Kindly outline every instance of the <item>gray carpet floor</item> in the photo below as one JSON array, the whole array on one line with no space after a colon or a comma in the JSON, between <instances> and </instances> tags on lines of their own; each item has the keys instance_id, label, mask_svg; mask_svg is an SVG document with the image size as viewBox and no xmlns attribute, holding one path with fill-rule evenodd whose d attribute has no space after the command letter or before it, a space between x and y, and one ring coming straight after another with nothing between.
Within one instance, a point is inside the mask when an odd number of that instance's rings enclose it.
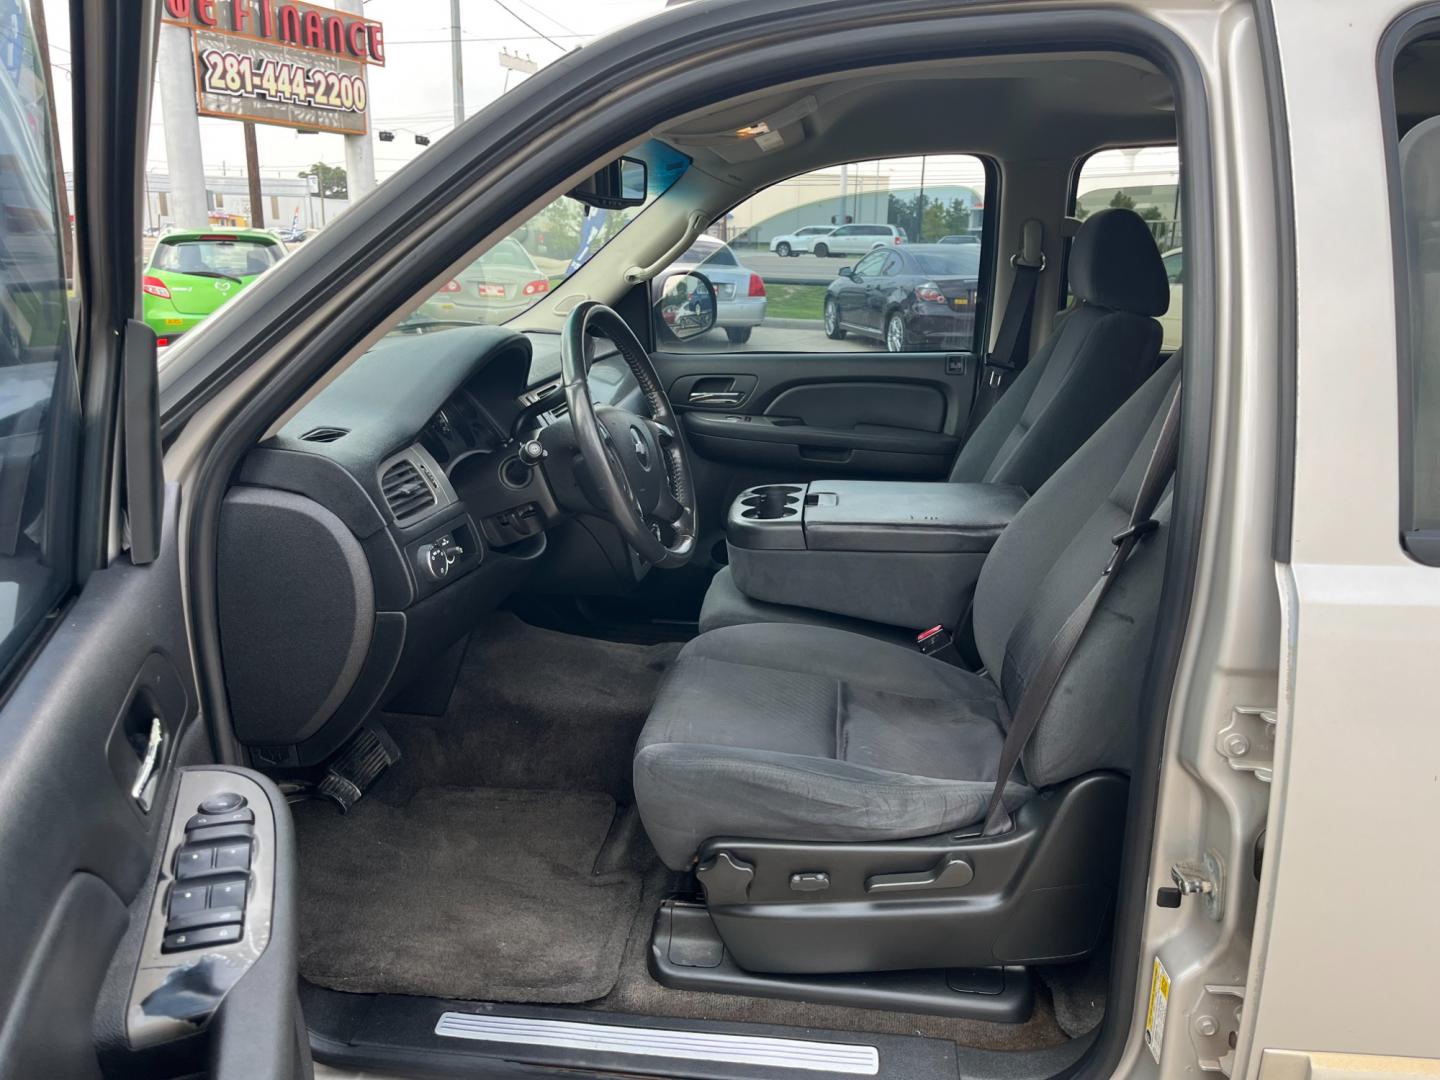
<instances>
[{"instance_id":1,"label":"gray carpet floor","mask_svg":"<svg viewBox=\"0 0 1440 1080\"><path fill-rule=\"evenodd\" d=\"M337 990L419 994L473 1001L566 1003L623 1013L933 1037L970 1047L1020 1051L1055 1046L1068 1040L1043 987L1030 1022L1015 1025L666 989L653 981L646 966L655 907L682 882L659 863L634 813L630 777L633 748L661 677L679 650L675 644L637 645L577 637L531 626L508 614L496 614L472 638L445 716L385 715L384 723L404 754L346 818L319 802L295 806L301 858L301 973L313 982Z\"/></svg>"},{"instance_id":2,"label":"gray carpet floor","mask_svg":"<svg viewBox=\"0 0 1440 1080\"><path fill-rule=\"evenodd\" d=\"M579 1003L604 995L614 986L641 892L641 878L629 853L636 831L617 825L614 801L605 793L426 787L401 808L367 798L344 817L322 802L296 806L301 868L300 970L308 980L331 989L521 1002Z\"/></svg>"}]
</instances>

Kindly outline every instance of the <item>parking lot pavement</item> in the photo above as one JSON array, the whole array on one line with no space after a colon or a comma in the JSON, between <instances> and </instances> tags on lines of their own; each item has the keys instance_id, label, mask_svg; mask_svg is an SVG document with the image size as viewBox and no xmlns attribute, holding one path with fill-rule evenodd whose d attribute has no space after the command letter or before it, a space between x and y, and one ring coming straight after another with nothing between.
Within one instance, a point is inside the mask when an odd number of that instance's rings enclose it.
<instances>
[{"instance_id":1,"label":"parking lot pavement","mask_svg":"<svg viewBox=\"0 0 1440 1080\"><path fill-rule=\"evenodd\" d=\"M713 330L699 338L684 343L684 352L796 352L829 353L853 351L865 352L883 351L883 344L849 336L844 340L832 340L826 337L820 322L816 321L812 329L800 329L793 325L800 320L786 320L791 324L785 327L759 326L754 329L749 340L741 345L730 344L722 329Z\"/></svg>"}]
</instances>

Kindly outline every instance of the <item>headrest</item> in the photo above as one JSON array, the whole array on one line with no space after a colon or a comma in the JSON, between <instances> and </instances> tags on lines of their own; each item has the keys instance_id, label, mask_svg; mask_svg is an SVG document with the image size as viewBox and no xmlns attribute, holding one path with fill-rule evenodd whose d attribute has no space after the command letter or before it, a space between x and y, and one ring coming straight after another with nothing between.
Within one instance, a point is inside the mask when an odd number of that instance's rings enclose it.
<instances>
[{"instance_id":1,"label":"headrest","mask_svg":"<svg viewBox=\"0 0 1440 1080\"><path fill-rule=\"evenodd\" d=\"M1085 301L1101 306L1142 315L1157 316L1165 313L1169 305L1169 283L1155 239L1145 221L1131 209L1106 208L1087 217L1074 239L1069 262L1069 276L1072 293Z\"/></svg>"}]
</instances>

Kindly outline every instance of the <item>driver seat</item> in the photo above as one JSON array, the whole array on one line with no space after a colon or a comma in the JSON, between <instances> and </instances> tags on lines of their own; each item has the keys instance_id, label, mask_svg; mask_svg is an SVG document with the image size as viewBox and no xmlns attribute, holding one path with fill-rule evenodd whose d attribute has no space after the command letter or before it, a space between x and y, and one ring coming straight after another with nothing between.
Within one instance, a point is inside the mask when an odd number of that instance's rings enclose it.
<instances>
[{"instance_id":1,"label":"driver seat","mask_svg":"<svg viewBox=\"0 0 1440 1080\"><path fill-rule=\"evenodd\" d=\"M633 784L642 821L662 860L674 870L698 866L714 924L741 965L757 971L854 971L1065 959L1088 952L1109 902L1124 816L1123 774L1129 768L1164 566L1170 499L1167 493L1154 515L1161 527L1137 547L1070 658L1004 795L1016 828L1001 837L944 835L977 824L984 814L1012 713L1052 639L1100 574L1126 521L1179 377L1178 357L1164 366L1034 495L998 540L978 581L974 609L975 638L987 670L975 674L904 647L830 627L757 623L711 630L687 644L665 680L638 741ZM938 857L965 860L977 884L989 874L990 908L962 889L955 893L955 918L988 918L995 926L973 941L946 923L942 943L880 931L887 899L871 895L876 872ZM943 909L945 870L916 878L932 913ZM1123 793L1096 803L1087 776L1108 772ZM808 937L799 903L835 932ZM1043 939L999 945L1023 923ZM825 886L800 892L799 879L818 873ZM1001 867L999 850L1026 849ZM1070 794L1091 791L1083 813ZM1070 929L1056 937L1055 918Z\"/></svg>"}]
</instances>

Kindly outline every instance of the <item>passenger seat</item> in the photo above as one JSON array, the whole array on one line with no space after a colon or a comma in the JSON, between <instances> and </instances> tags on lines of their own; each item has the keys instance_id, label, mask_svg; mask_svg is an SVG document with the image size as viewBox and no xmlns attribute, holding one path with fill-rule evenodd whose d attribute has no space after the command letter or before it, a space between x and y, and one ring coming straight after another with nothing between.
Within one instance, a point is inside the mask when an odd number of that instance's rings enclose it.
<instances>
[{"instance_id":1,"label":"passenger seat","mask_svg":"<svg viewBox=\"0 0 1440 1080\"><path fill-rule=\"evenodd\" d=\"M1032 494L1156 371L1163 330L1155 317L1168 311L1170 287L1156 243L1147 223L1132 210L1110 207L1087 217L1074 239L1069 262L1070 287L1075 300L1055 329L968 439L951 470L950 482L1017 484ZM914 630L882 626L821 612L753 600L739 590L728 567L715 575L703 604L699 624L700 632L761 621L831 626L893 640L913 640Z\"/></svg>"}]
</instances>

